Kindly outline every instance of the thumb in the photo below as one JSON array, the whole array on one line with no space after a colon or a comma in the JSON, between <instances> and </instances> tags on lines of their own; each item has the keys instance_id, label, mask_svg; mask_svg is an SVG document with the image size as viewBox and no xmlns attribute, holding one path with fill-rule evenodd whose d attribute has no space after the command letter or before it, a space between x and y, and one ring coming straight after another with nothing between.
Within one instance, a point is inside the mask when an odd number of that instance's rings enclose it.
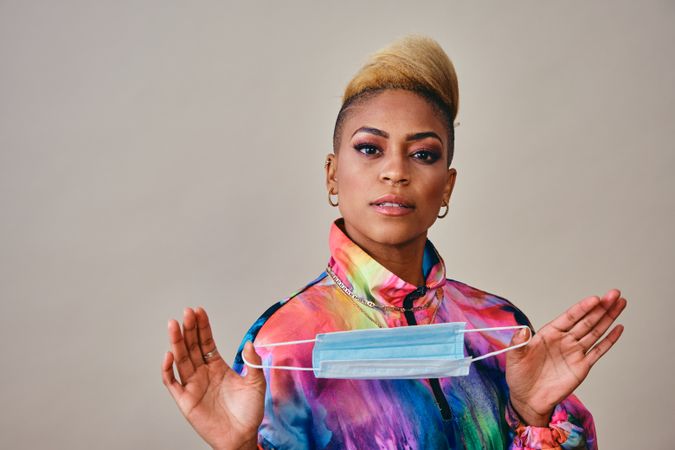
<instances>
[{"instance_id":1,"label":"thumb","mask_svg":"<svg viewBox=\"0 0 675 450\"><path fill-rule=\"evenodd\" d=\"M244 346L243 352L246 359L249 363L256 365L262 365L262 361L261 357L257 354L251 341L247 341ZM264 382L264 377L263 370L259 368L252 367L247 364L246 369L247 373L246 373L245 377L249 382L256 383Z\"/></svg>"},{"instance_id":2,"label":"thumb","mask_svg":"<svg viewBox=\"0 0 675 450\"><path fill-rule=\"evenodd\" d=\"M530 337L531 331L528 326L527 328L522 328L515 333L514 334L509 345L510 346L515 346L527 342ZM527 351L527 345L523 345L523 346L513 349L507 352L507 359L516 360L523 356Z\"/></svg>"}]
</instances>

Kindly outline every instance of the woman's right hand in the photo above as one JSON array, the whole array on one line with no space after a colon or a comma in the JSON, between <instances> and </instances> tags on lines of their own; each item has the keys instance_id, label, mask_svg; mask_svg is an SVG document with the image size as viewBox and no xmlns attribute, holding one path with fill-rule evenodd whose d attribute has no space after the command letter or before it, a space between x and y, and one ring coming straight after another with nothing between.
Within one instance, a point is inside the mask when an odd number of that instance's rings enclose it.
<instances>
[{"instance_id":1,"label":"woman's right hand","mask_svg":"<svg viewBox=\"0 0 675 450\"><path fill-rule=\"evenodd\" d=\"M182 413L201 437L215 449L257 449L257 431L263 417L266 384L262 370L248 367L246 376L241 376L229 367L217 351L207 314L203 308L185 308L182 333L179 323L174 320L169 320L168 329L171 351L167 352L162 365L162 375L163 381ZM261 358L256 354L251 342L247 342L244 348L245 358L255 364L261 364ZM180 381L176 379L173 367L175 362Z\"/></svg>"}]
</instances>

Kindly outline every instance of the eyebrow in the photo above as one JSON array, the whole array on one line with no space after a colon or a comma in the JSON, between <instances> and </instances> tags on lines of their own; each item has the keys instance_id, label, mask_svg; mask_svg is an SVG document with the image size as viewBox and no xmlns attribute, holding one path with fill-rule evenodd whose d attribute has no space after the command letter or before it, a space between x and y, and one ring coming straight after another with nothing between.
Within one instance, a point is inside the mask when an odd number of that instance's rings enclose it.
<instances>
[{"instance_id":1,"label":"eyebrow","mask_svg":"<svg viewBox=\"0 0 675 450\"><path fill-rule=\"evenodd\" d=\"M440 138L438 134L432 131L425 131L423 132L414 133L406 135L406 141L411 141L420 140L429 137L435 138L443 143L442 139ZM388 139L389 134L382 130L376 128L364 126L356 130L352 135L352 137L359 132L364 132L383 137Z\"/></svg>"}]
</instances>

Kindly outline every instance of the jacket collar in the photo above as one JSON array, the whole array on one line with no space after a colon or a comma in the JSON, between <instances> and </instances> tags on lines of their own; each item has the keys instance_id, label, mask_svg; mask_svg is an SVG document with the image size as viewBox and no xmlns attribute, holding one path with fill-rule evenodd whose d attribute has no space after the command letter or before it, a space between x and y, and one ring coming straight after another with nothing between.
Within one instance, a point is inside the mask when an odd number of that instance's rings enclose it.
<instances>
[{"instance_id":1,"label":"jacket collar","mask_svg":"<svg viewBox=\"0 0 675 450\"><path fill-rule=\"evenodd\" d=\"M331 257L329 263L329 267L342 282L356 295L384 305L402 306L404 298L419 287L407 282L388 270L351 240L340 227L343 223L343 219L339 218L333 222L330 230L329 243ZM431 242L427 239L424 250L423 263L423 271L428 294L433 295L433 291L445 284L445 264ZM429 296L425 294L414 303L422 302Z\"/></svg>"}]
</instances>

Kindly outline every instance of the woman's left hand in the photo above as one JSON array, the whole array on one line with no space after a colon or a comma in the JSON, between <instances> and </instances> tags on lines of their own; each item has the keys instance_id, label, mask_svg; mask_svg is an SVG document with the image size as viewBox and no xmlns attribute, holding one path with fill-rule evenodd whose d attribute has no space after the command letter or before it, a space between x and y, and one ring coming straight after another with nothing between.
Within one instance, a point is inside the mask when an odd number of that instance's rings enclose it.
<instances>
[{"instance_id":1,"label":"woman's left hand","mask_svg":"<svg viewBox=\"0 0 675 450\"><path fill-rule=\"evenodd\" d=\"M506 361L506 379L509 387L512 406L526 423L533 426L548 426L554 407L574 391L587 376L591 368L618 340L623 331L623 325L616 325L605 338L599 340L626 307L626 299L622 298L619 290L613 289L601 298L594 296L586 298L573 306L564 313L540 329L526 346L507 352ZM529 329L514 336L512 344L523 343L527 338Z\"/></svg>"}]
</instances>

